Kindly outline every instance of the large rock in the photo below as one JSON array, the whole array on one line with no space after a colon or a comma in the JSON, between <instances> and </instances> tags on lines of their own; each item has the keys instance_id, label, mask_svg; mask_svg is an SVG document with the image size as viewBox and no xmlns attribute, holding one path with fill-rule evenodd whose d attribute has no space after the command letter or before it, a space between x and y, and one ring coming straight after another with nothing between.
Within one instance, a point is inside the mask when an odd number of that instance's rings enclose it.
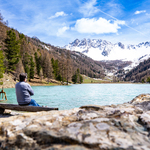
<instances>
[{"instance_id":1,"label":"large rock","mask_svg":"<svg viewBox=\"0 0 150 150\"><path fill-rule=\"evenodd\" d=\"M21 114L6 118L1 118L0 127L0 149L13 150L23 149L48 150L86 150L90 149L95 150L101 149L106 150L111 149L117 150L121 149L136 150L146 150L150 149L150 141L149 137L150 125L150 114L149 109L144 105L143 107L143 102L150 103L150 94L144 94L144 96L141 95L132 100L131 102L122 104L107 106L100 106L92 105L84 106L70 110L56 111L45 112L31 113Z\"/></svg>"},{"instance_id":2,"label":"large rock","mask_svg":"<svg viewBox=\"0 0 150 150\"><path fill-rule=\"evenodd\" d=\"M150 94L142 94L136 97L130 102L129 103L141 108L142 109L145 111L149 111L150 109Z\"/></svg>"}]
</instances>

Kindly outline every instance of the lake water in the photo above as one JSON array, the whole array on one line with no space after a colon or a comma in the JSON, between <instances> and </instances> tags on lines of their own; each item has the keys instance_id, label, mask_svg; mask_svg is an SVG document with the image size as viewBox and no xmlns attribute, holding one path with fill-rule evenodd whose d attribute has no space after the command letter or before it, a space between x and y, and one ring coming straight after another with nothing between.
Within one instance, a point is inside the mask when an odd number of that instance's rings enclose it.
<instances>
[{"instance_id":1,"label":"lake water","mask_svg":"<svg viewBox=\"0 0 150 150\"><path fill-rule=\"evenodd\" d=\"M40 105L46 105L50 107L58 107L59 109L60 110L69 109L82 106L84 105L93 104L98 105L102 105L119 104L130 101L134 98L140 94L149 93L150 93L150 84L78 84L80 85L62 86L34 86L32 87L34 91L35 95L31 97L36 100ZM5 102L7 103L17 104L17 102L14 87L9 89L4 89L7 95L8 101Z\"/></svg>"}]
</instances>

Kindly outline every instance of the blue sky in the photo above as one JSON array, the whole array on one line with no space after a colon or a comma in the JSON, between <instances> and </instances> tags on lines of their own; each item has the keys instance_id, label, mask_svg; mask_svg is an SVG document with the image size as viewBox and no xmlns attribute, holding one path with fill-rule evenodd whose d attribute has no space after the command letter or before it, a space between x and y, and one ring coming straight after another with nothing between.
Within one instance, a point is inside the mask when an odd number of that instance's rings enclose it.
<instances>
[{"instance_id":1,"label":"blue sky","mask_svg":"<svg viewBox=\"0 0 150 150\"><path fill-rule=\"evenodd\" d=\"M0 0L0 11L5 21L8 20L9 26L30 37L36 36L42 41L51 44L55 46L64 46L78 38L80 40L84 38L99 39L107 40L113 43L121 42L125 44L137 44L143 42L150 41L150 0Z\"/></svg>"}]
</instances>

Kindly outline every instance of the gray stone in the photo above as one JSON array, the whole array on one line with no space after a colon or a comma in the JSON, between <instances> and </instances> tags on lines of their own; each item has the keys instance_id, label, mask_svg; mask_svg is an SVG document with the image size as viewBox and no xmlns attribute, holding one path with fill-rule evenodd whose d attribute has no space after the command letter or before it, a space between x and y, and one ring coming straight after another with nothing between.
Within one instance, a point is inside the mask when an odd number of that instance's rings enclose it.
<instances>
[{"instance_id":1,"label":"gray stone","mask_svg":"<svg viewBox=\"0 0 150 150\"><path fill-rule=\"evenodd\" d=\"M122 149L127 150L146 150L150 149L150 132L150 94L142 94L133 99L131 102L122 104L108 106L99 106L93 105L84 106L70 110L43 112L19 114L12 114L13 112L5 117L1 118L0 127L0 139L1 145L0 149L12 149L16 150L20 149L27 150L25 149L42 150L40 149L47 150L90 150L88 149L95 150L101 149L104 150L109 150L111 149L118 150Z\"/></svg>"}]
</instances>

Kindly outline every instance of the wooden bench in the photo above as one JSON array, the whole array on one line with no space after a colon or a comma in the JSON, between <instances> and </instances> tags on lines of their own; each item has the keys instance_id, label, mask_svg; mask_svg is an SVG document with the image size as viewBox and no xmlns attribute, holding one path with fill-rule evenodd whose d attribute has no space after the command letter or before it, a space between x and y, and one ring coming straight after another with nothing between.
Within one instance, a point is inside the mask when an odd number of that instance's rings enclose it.
<instances>
[{"instance_id":1,"label":"wooden bench","mask_svg":"<svg viewBox=\"0 0 150 150\"><path fill-rule=\"evenodd\" d=\"M45 111L58 110L58 108L46 107L40 107L34 106L30 106L24 105L26 106L20 106L16 104L8 104L0 103L0 114L2 114L5 110L6 109L20 111L27 111L32 112Z\"/></svg>"}]
</instances>

